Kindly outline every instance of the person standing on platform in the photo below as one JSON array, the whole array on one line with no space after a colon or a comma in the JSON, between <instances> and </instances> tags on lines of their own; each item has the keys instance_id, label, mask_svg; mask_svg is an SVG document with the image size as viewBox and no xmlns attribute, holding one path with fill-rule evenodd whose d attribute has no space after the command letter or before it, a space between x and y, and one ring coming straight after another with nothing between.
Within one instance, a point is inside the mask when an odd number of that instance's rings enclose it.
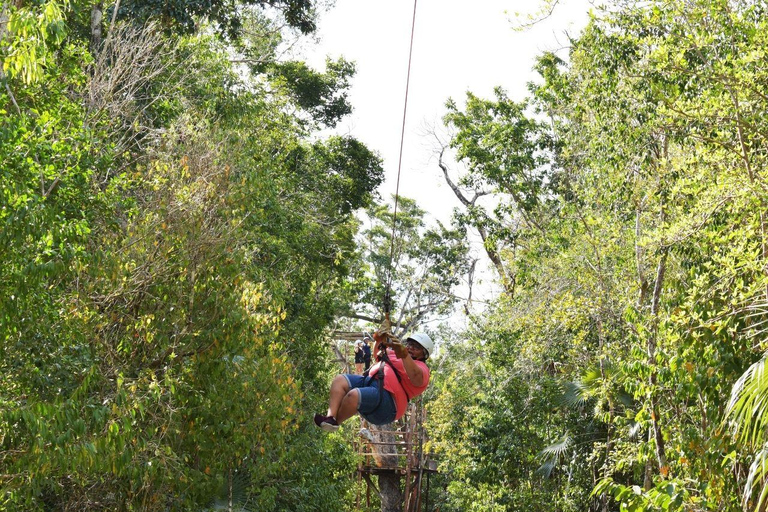
<instances>
[{"instance_id":1,"label":"person standing on platform","mask_svg":"<svg viewBox=\"0 0 768 512\"><path fill-rule=\"evenodd\" d=\"M362 340L356 340L354 348L355 361L355 373L358 375L362 375L364 370L364 353L363 346L364 344Z\"/></svg>"}]
</instances>

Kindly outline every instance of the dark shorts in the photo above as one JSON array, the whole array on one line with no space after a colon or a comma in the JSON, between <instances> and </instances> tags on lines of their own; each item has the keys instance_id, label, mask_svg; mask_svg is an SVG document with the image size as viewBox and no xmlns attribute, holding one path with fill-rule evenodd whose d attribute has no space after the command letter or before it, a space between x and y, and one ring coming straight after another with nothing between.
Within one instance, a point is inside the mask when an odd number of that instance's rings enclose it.
<instances>
[{"instance_id":1,"label":"dark shorts","mask_svg":"<svg viewBox=\"0 0 768 512\"><path fill-rule=\"evenodd\" d=\"M364 357L362 353L356 353L355 356L355 363L358 364L362 364L364 361Z\"/></svg>"},{"instance_id":2,"label":"dark shorts","mask_svg":"<svg viewBox=\"0 0 768 512\"><path fill-rule=\"evenodd\" d=\"M378 385L378 380L359 375L345 374L344 375L351 389L358 389L360 396L358 407L358 413L369 422L376 425L382 425L391 423L395 420L396 412L396 408L394 400L391 394L387 391L380 392Z\"/></svg>"}]
</instances>

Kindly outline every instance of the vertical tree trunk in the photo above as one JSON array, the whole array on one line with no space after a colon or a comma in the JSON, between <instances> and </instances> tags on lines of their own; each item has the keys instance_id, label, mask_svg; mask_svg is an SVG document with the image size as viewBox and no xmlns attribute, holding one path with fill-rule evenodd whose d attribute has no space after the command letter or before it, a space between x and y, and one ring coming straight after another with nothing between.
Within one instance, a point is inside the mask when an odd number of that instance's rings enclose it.
<instances>
[{"instance_id":1,"label":"vertical tree trunk","mask_svg":"<svg viewBox=\"0 0 768 512\"><path fill-rule=\"evenodd\" d=\"M660 471L666 476L668 469L664 439L661 427L660 412L656 388L657 384L656 355L658 340L659 310L669 248L665 246L665 242L662 238L661 245L661 255L658 262L651 300L650 317L651 324L646 347L649 367L651 371L648 396L651 412L651 428L649 434L649 441L653 440L655 446L656 458ZM657 164L657 186L660 197L659 226L663 226L666 219L666 192L664 188L664 177L661 173L662 165L666 166L669 162L668 144L670 139L663 133L660 148L654 152L654 160ZM640 221L641 209L638 204L636 215L635 231L637 240L635 249L638 275L640 280L641 291L638 300L638 307L641 307L649 286L645 278L642 258L643 252L639 244L641 229ZM652 459L648 459L645 466L644 487L647 491L652 485Z\"/></svg>"},{"instance_id":2,"label":"vertical tree trunk","mask_svg":"<svg viewBox=\"0 0 768 512\"><path fill-rule=\"evenodd\" d=\"M379 475L379 485L381 501L381 512L402 512L403 506L403 496L401 488L401 477L399 473L392 471Z\"/></svg>"},{"instance_id":3,"label":"vertical tree trunk","mask_svg":"<svg viewBox=\"0 0 768 512\"><path fill-rule=\"evenodd\" d=\"M100 0L95 2L91 10L91 53L95 55L97 53L101 46L103 38L102 31L103 9L103 1Z\"/></svg>"},{"instance_id":4,"label":"vertical tree trunk","mask_svg":"<svg viewBox=\"0 0 768 512\"><path fill-rule=\"evenodd\" d=\"M4 41L7 30L8 18L8 3L4 1L0 7L0 45ZM0 68L0 72L2 72L2 68Z\"/></svg>"},{"instance_id":5,"label":"vertical tree trunk","mask_svg":"<svg viewBox=\"0 0 768 512\"><path fill-rule=\"evenodd\" d=\"M233 511L233 484L232 469L230 468L228 472L228 511L231 512Z\"/></svg>"},{"instance_id":6,"label":"vertical tree trunk","mask_svg":"<svg viewBox=\"0 0 768 512\"><path fill-rule=\"evenodd\" d=\"M4 50L4 46L7 33L7 29L9 18L9 5L7 2L3 2L0 8L0 50ZM0 65L0 82L3 82L7 93L17 113L21 115L21 110L7 81L7 77L3 69L3 65Z\"/></svg>"},{"instance_id":7,"label":"vertical tree trunk","mask_svg":"<svg viewBox=\"0 0 768 512\"><path fill-rule=\"evenodd\" d=\"M658 265L656 282L652 306L653 330L649 342L649 363L653 369L656 365L655 358L655 352L657 343L658 329L658 308L662 286L665 274L668 249L664 249ZM661 430L660 417L660 413L657 400L654 389L657 383L657 373L655 368L650 375L652 421L653 433L655 441L657 459L659 466L662 470L667 467L667 461L665 453L665 446Z\"/></svg>"},{"instance_id":8,"label":"vertical tree trunk","mask_svg":"<svg viewBox=\"0 0 768 512\"><path fill-rule=\"evenodd\" d=\"M643 488L647 491L651 489L653 485L652 459L650 457L646 462L644 470L644 481ZM650 443L653 439L653 429L648 430L648 442Z\"/></svg>"},{"instance_id":9,"label":"vertical tree trunk","mask_svg":"<svg viewBox=\"0 0 768 512\"><path fill-rule=\"evenodd\" d=\"M399 466L399 460L397 448L395 442L397 438L392 432L394 427L390 424L381 426L369 425L368 429L370 433L369 439L374 442L371 446L376 465L383 470L378 478L382 512L402 512L403 506L403 494L401 488L401 476L398 470Z\"/></svg>"},{"instance_id":10,"label":"vertical tree trunk","mask_svg":"<svg viewBox=\"0 0 768 512\"><path fill-rule=\"evenodd\" d=\"M642 210L641 201L638 201L636 208L635 231L635 248L636 266L640 290L638 295L637 304L638 310L646 302L649 286L648 281L645 275L644 256L644 252L643 248L640 244L640 239L642 235L641 224L641 220Z\"/></svg>"},{"instance_id":11,"label":"vertical tree trunk","mask_svg":"<svg viewBox=\"0 0 768 512\"><path fill-rule=\"evenodd\" d=\"M665 275L669 248L664 246L664 240L662 240L661 256L658 263L651 305L651 317L652 327L648 342L648 352L649 364L652 369L649 380L650 388L651 414L652 426L658 464L661 472L668 471L667 461L665 451L665 445L661 429L660 413L656 391L657 377L655 354L658 342L659 310L661 296ZM660 227L666 220L666 200L663 187L661 192L659 222ZM668 137L664 136L662 151L663 162L668 165ZM660 186L664 187L663 176L659 176Z\"/></svg>"}]
</instances>

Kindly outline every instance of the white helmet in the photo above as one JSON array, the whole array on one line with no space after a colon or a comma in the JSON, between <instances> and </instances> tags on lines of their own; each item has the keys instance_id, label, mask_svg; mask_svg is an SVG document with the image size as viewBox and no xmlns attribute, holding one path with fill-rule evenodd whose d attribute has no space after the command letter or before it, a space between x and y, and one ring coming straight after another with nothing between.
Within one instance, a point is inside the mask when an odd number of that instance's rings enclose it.
<instances>
[{"instance_id":1,"label":"white helmet","mask_svg":"<svg viewBox=\"0 0 768 512\"><path fill-rule=\"evenodd\" d=\"M434 350L434 344L429 335L425 333L421 332L417 332L409 335L406 337L406 341L410 339L414 340L422 346L426 352L427 359Z\"/></svg>"}]
</instances>

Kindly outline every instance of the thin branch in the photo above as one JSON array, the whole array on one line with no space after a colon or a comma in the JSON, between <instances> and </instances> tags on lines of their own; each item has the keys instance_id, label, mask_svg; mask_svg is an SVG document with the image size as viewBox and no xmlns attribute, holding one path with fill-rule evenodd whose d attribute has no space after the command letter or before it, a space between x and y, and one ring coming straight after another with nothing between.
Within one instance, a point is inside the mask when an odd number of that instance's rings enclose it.
<instances>
[{"instance_id":1,"label":"thin branch","mask_svg":"<svg viewBox=\"0 0 768 512\"><path fill-rule=\"evenodd\" d=\"M506 268L499 253L489 244L488 237L488 233L486 227L480 223L475 223L474 226L480 234L484 249L487 255L496 269L502 282L502 286L510 296L514 296L514 284L515 280L514 276L509 276ZM448 169L443 160L444 152L446 148L443 145L439 154L438 165L443 172L445 180L456 196L463 205L469 209L474 207L475 202L479 196L488 194L486 192L477 192L471 202L467 199L457 185L451 180Z\"/></svg>"},{"instance_id":2,"label":"thin branch","mask_svg":"<svg viewBox=\"0 0 768 512\"><path fill-rule=\"evenodd\" d=\"M380 324L384 321L384 317L373 317L359 313L354 312L350 313L347 313L340 315L345 318L367 321L374 324ZM401 328L402 324L398 321L391 322L393 327Z\"/></svg>"},{"instance_id":3,"label":"thin branch","mask_svg":"<svg viewBox=\"0 0 768 512\"><path fill-rule=\"evenodd\" d=\"M457 185L450 178L447 166L443 163L443 158L445 147L443 147L439 154L438 165L443 172L445 180L454 193L455 195L464 206L469 207L473 206L474 200L471 202L467 199Z\"/></svg>"},{"instance_id":4,"label":"thin branch","mask_svg":"<svg viewBox=\"0 0 768 512\"><path fill-rule=\"evenodd\" d=\"M109 32L107 36L108 38L112 35L115 25L117 16L119 11L121 0L116 0L115 6L114 6L113 10L113 14L111 19Z\"/></svg>"},{"instance_id":5,"label":"thin branch","mask_svg":"<svg viewBox=\"0 0 768 512\"><path fill-rule=\"evenodd\" d=\"M4 80L6 90L18 114L21 115L21 110L10 87L2 70L0 68L0 80Z\"/></svg>"},{"instance_id":6,"label":"thin branch","mask_svg":"<svg viewBox=\"0 0 768 512\"><path fill-rule=\"evenodd\" d=\"M552 16L556 7L559 3L559 0L554 0L551 4L548 12L546 11L538 17L530 16L531 20L528 22L520 24L516 24L512 19L508 20L511 24L515 25L515 29L520 31L528 29L546 20Z\"/></svg>"}]
</instances>

